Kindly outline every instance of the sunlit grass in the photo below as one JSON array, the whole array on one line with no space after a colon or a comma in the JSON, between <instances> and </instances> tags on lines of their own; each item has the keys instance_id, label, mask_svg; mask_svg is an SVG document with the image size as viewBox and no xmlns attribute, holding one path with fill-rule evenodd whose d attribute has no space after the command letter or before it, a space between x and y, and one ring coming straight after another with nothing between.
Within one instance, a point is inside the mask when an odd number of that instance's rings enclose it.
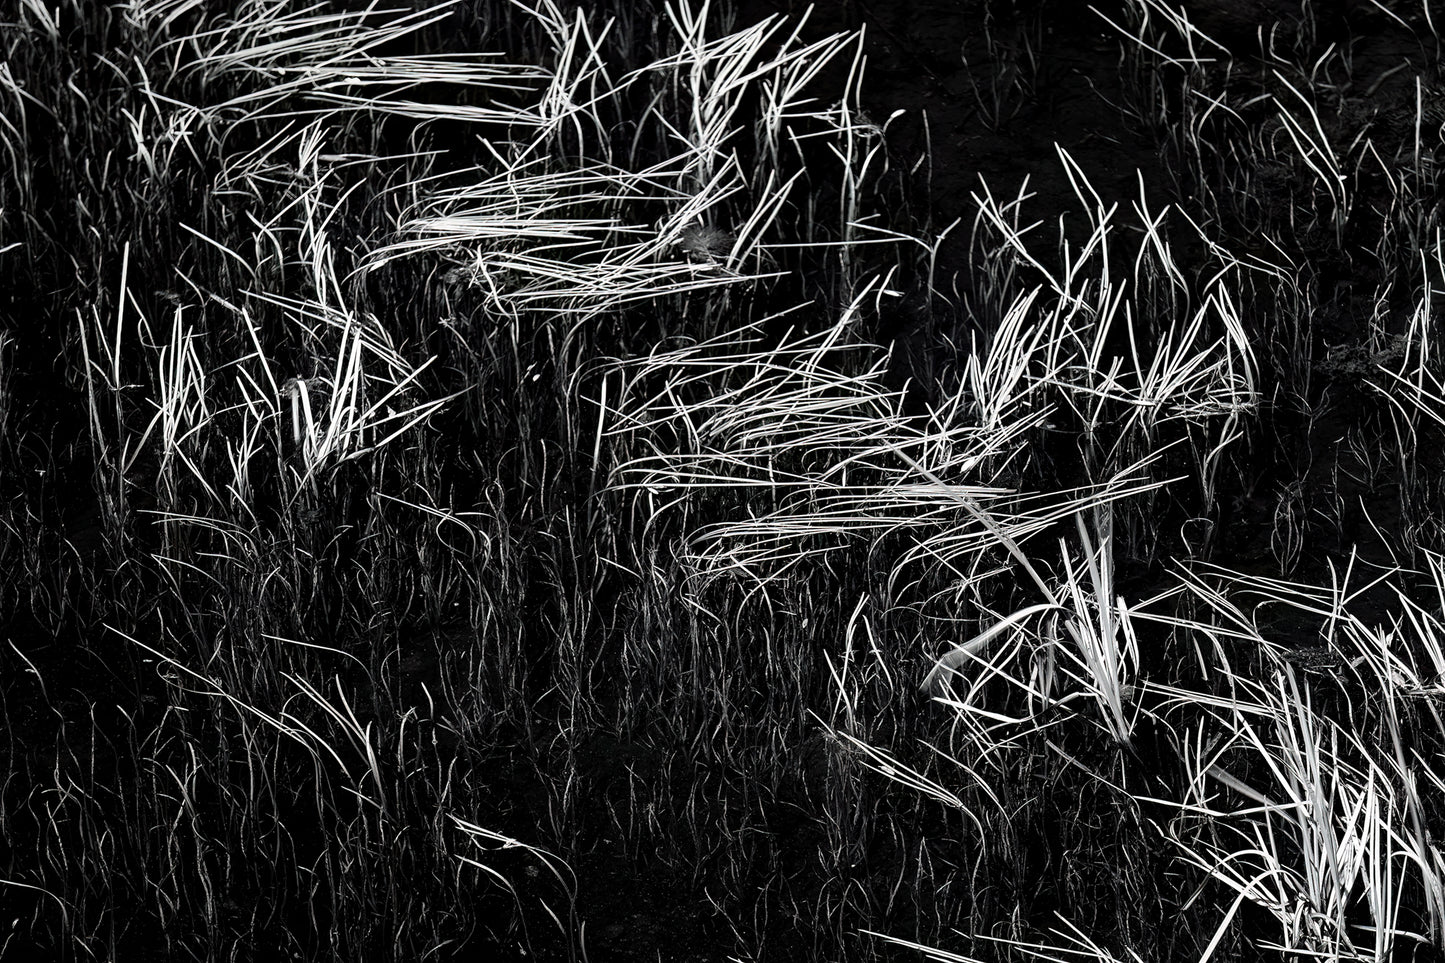
<instances>
[{"instance_id":1,"label":"sunlit grass","mask_svg":"<svg viewBox=\"0 0 1445 963\"><path fill-rule=\"evenodd\" d=\"M781 16L742 25L720 4L581 10L547 1L406 6L138 0L112 6L22 1L0 28L0 269L15 278L0 336L0 444L9 509L0 526L8 740L0 798L8 920L0 952L64 959L617 958L662 947L645 916L697 922L687 950L750 962L789 959L1422 959L1444 947L1445 570L1438 463L1445 411L1435 306L1445 275L1436 211L1440 116L1428 84L1439 43L1428 4L1374 4L1421 52L1402 68L1355 79L1348 48L1318 39L1310 4L1254 68L1168 4L1136 0L1099 25L1118 46L1122 119L1157 138L1173 182L1107 197L1080 145L1056 146L1068 216L1033 224L1030 184L978 179L963 218L931 233L896 197L943 209L892 137L909 112L870 119L865 39ZM989 10L963 52L978 121L999 132L1037 108L1049 76L1043 20ZM896 332L905 311L922 311L924 337L907 358ZM1364 309L1332 289L1330 270L1352 271ZM1364 118L1363 84L1392 108Z\"/></svg>"}]
</instances>

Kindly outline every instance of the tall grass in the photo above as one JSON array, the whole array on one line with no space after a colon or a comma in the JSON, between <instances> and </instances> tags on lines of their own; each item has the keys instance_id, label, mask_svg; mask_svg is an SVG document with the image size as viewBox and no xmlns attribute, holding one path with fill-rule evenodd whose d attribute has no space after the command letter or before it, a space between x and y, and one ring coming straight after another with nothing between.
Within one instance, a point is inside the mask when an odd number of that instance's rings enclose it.
<instances>
[{"instance_id":1,"label":"tall grass","mask_svg":"<svg viewBox=\"0 0 1445 963\"><path fill-rule=\"evenodd\" d=\"M1349 48L1322 39L1312 6L1268 38L1258 71L1167 4L1133 0L1098 23L1118 40L1123 119L1156 138L1172 172L1172 204L1140 172L1136 197L1105 196L1082 149L1057 147L1070 213L1056 225L1031 224L1029 185L979 180L964 219L932 232L919 159L899 155L891 117L871 118L865 40L778 15L749 26L709 2L579 9L545 0L403 6L245 2L229 12L190 0L24 3L0 29L0 263L10 274L0 346L5 642L2 890L12 911L0 953L70 958L650 958L674 947L738 960L871 959L1425 958L1445 945L1445 866L1440 855L1444 569L1436 456L1445 420L1434 317L1440 270L1429 10L1380 9L1422 52L1404 69L1354 81ZM1001 131L1037 108L1048 73L1043 15L991 8L966 50L979 119ZM1365 79L1398 110L1366 118L1355 91ZM920 310L928 337L905 353L896 328ZM1330 271L1368 292L1362 309Z\"/></svg>"}]
</instances>

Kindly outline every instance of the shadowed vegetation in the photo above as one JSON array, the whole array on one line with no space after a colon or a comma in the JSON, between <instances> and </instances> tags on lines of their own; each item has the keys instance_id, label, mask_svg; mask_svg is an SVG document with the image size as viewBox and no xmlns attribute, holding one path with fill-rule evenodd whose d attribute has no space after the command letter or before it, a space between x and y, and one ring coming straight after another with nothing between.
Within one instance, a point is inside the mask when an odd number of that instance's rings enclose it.
<instances>
[{"instance_id":1,"label":"shadowed vegetation","mask_svg":"<svg viewBox=\"0 0 1445 963\"><path fill-rule=\"evenodd\" d=\"M1121 0L1087 11L1038 0L954 2L946 29L867 5L756 16L718 3L364 2L18 1L0 25L0 607L0 902L4 959L526 959L585 961L1438 959L1445 944L1445 489L1445 377L1435 305L1445 281L1439 214L1445 104L1436 16L1429 2L1254 5ZM1089 138L1053 140L1043 181L960 167L947 139L966 129L977 158L1055 116L1080 45L1116 79L1088 100ZM1124 137L1150 144L1151 169L1101 180ZM875 110L887 94L928 89L958 111Z\"/></svg>"}]
</instances>

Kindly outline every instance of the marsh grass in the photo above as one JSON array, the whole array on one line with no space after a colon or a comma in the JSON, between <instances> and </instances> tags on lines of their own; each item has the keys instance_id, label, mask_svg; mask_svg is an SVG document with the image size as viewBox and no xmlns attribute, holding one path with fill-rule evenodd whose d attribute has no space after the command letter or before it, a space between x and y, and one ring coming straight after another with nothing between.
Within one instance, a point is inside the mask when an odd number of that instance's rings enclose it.
<instances>
[{"instance_id":1,"label":"marsh grass","mask_svg":"<svg viewBox=\"0 0 1445 963\"><path fill-rule=\"evenodd\" d=\"M1445 403L1434 303L1445 281L1438 225L1437 37L1428 5L1376 4L1385 29L1420 53L1389 69L1323 34L1309 3L1255 54L1232 50L1168 4L1130 0L1097 22L1117 44L1123 119L1156 137L1174 183L1106 196L1081 149L1056 147L1069 214L1056 224L1030 222L1030 186L979 179L966 217L935 231L921 158L898 155L889 118L870 118L864 39L777 15L751 25L709 2L579 9L542 0L401 6L246 2L227 14L191 0L22 3L0 28L0 269L9 275L0 345L5 754L0 796L6 958L105 959L647 959L665 950L736 959L1428 959L1445 945L1445 861L1441 857L1445 571L1439 462ZM1044 13L990 4L963 53L978 117L999 130L1033 110L1050 75ZM896 327L921 311L927 336L903 352ZM944 245L967 235L965 270L945 277Z\"/></svg>"}]
</instances>

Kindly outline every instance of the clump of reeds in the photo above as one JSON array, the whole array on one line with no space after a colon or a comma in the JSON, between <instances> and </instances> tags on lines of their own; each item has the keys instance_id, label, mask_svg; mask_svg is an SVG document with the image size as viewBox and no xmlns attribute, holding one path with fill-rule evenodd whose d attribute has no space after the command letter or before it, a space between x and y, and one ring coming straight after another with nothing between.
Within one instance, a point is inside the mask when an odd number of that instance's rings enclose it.
<instances>
[{"instance_id":1,"label":"clump of reeds","mask_svg":"<svg viewBox=\"0 0 1445 963\"><path fill-rule=\"evenodd\" d=\"M111 6L23 1L0 29L0 259L17 267L0 336L0 457L6 461L0 600L11 613L0 886L16 908L0 954L38 945L57 958L438 958L618 954L647 927L599 918L622 904L610 881L664 873L697 938L737 959L881 958L895 945L939 959L1393 958L1445 942L1445 872L1440 853L1444 576L1435 463L1445 419L1434 302L1445 273L1433 208L1440 145L1427 88L1437 40L1429 11L1384 11L1422 50L1406 69L1366 79L1404 112L1365 118L1345 47L1317 43L1308 18L1272 36L1261 75L1167 4L1132 0L1115 19L1128 120L1155 134L1173 169L1175 204L1101 196L1081 151L1058 147L1073 214L1054 237L1027 223L1028 186L978 182L964 278L939 276L947 230L930 235L884 200L916 186L882 125L866 116L864 41L778 17L739 27L707 2L604 15L543 0L402 8L248 0L228 12L189 0L137 0ZM1047 84L1047 35L1033 12L1009 27L994 4L968 52L980 118L1004 130ZM928 342L905 371L885 334L904 304L924 305ZM1329 288L1322 262L1358 269L1376 306L1360 317Z\"/></svg>"}]
</instances>

